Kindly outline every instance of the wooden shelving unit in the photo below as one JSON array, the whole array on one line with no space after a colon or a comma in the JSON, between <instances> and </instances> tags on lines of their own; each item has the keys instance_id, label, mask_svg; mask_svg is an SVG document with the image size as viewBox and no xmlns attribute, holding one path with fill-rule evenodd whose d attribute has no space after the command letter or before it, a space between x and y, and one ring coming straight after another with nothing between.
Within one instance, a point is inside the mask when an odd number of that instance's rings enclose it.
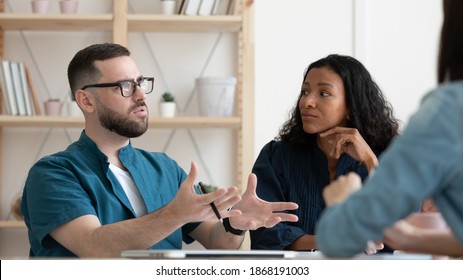
<instances>
[{"instance_id":1,"label":"wooden shelving unit","mask_svg":"<svg viewBox=\"0 0 463 280\"><path fill-rule=\"evenodd\" d=\"M252 0L241 0L241 12L237 15L213 16L193 16L175 15L171 16L144 14L128 14L128 0L113 0L113 12L106 14L43 14L21 13L3 13L4 1L0 0L0 58L3 59L3 45L8 43L3 41L3 31L111 31L113 35L113 42L127 46L128 32L233 32L238 34L238 69L235 105L237 114L233 117L221 118L195 117L190 116L169 118L150 117L150 129L179 128L227 128L236 130L236 154L237 186L247 182L247 176L251 169L254 159L253 145L254 141L254 119L253 115L254 99L254 64L253 14L254 4ZM84 124L83 118L73 117L48 117L44 116L22 117L0 115L0 145L3 145L3 128L44 127L82 128ZM24 227L24 222L8 221L0 221L0 228L9 228ZM1 148L0 150L0 156L4 156ZM0 185L0 200L1 196L2 185ZM3 170L0 161L0 172Z\"/></svg>"},{"instance_id":2,"label":"wooden shelving unit","mask_svg":"<svg viewBox=\"0 0 463 280\"><path fill-rule=\"evenodd\" d=\"M12 30L37 31L82 31L86 30L113 31L113 16L108 14L80 15L82 14L52 14L48 15L44 14L12 14L4 13L0 15L0 25L4 31ZM241 16L193 16L175 15L171 16L157 15L143 15L127 15L128 32L135 32L238 32L241 28Z\"/></svg>"},{"instance_id":3,"label":"wooden shelving unit","mask_svg":"<svg viewBox=\"0 0 463 280\"><path fill-rule=\"evenodd\" d=\"M241 28L241 16L186 16L182 15L168 16L163 16L159 15L155 16L151 15L129 15L127 19L128 23L128 31L145 32L238 32Z\"/></svg>"},{"instance_id":4,"label":"wooden shelving unit","mask_svg":"<svg viewBox=\"0 0 463 280\"><path fill-rule=\"evenodd\" d=\"M0 16L0 25L4 31L13 31L20 30L27 31L31 30L36 31L78 31L89 30L108 31L112 30L112 26L113 17L109 14L90 15L72 14L61 15L61 14L19 14L2 13Z\"/></svg>"},{"instance_id":5,"label":"wooden shelving unit","mask_svg":"<svg viewBox=\"0 0 463 280\"><path fill-rule=\"evenodd\" d=\"M239 129L241 126L241 120L237 117L226 117L220 118L216 117L212 118L204 117L176 117L172 118L150 117L149 122L149 128L159 128L157 129L166 128L192 128L196 129L201 128L226 128ZM68 117L62 116L58 117L46 116L38 116L20 117L0 115L0 127L36 127L80 128L84 128L84 119L80 117Z\"/></svg>"},{"instance_id":6,"label":"wooden shelving unit","mask_svg":"<svg viewBox=\"0 0 463 280\"><path fill-rule=\"evenodd\" d=\"M3 228L24 228L26 227L24 222L22 221L0 221L0 229Z\"/></svg>"}]
</instances>

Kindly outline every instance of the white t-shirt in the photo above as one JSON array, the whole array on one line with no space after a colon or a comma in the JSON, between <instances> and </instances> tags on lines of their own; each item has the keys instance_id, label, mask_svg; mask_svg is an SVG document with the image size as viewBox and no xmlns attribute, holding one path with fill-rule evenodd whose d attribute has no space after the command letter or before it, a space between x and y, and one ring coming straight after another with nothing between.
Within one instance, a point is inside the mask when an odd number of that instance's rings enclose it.
<instances>
[{"instance_id":1,"label":"white t-shirt","mask_svg":"<svg viewBox=\"0 0 463 280\"><path fill-rule=\"evenodd\" d=\"M135 212L137 217L143 216L143 215L147 214L146 206L136 185L132 177L129 172L122 169L110 163L109 167L121 185L127 196L131 205Z\"/></svg>"}]
</instances>

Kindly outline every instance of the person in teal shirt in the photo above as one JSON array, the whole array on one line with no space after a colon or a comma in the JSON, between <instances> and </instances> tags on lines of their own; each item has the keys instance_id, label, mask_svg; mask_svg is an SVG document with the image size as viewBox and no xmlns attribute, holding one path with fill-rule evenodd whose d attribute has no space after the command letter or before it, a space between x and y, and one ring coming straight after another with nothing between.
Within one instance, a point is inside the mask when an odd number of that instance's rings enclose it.
<instances>
[{"instance_id":1,"label":"person in teal shirt","mask_svg":"<svg viewBox=\"0 0 463 280\"><path fill-rule=\"evenodd\" d=\"M130 139L144 134L147 130L149 113L145 101L146 95L152 92L155 78L142 76L126 48L117 44L104 43L92 45L78 52L68 65L68 77L73 99L77 102L85 117L85 127L79 140L73 143L65 150L40 159L30 170L25 185L21 202L21 211L28 229L31 257L120 257L122 251L137 249L181 249L182 241L189 243L196 240L208 249L238 249L243 241L245 230L274 226L282 221L297 221L297 216L281 212L297 208L295 203L271 203L260 199L255 195L256 175L250 174L246 191L240 196L236 187L222 188L210 193L200 195L196 190L195 185L198 169L193 161L188 175L173 159L162 153L149 152L132 147ZM223 218L223 224L211 207L212 202Z\"/></svg>"},{"instance_id":2,"label":"person in teal shirt","mask_svg":"<svg viewBox=\"0 0 463 280\"><path fill-rule=\"evenodd\" d=\"M317 244L324 255L332 257L349 257L361 252L367 247L368 241L383 241L395 249L427 254L458 256L463 256L463 35L463 0L443 0L444 20L441 33L438 73L439 86L424 96L418 111L411 117L407 126L402 135L396 139L380 158L378 169L362 185L358 176L352 173L341 177L324 189L324 197L329 207L324 211L316 226ZM419 229L403 220L429 198L433 201L449 226L448 231L438 231Z\"/></svg>"}]
</instances>

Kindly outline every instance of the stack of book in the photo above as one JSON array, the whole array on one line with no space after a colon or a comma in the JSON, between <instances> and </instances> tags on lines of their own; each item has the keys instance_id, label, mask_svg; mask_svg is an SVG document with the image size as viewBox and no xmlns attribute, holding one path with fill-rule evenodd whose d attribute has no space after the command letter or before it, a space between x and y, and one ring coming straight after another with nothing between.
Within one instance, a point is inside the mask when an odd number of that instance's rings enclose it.
<instances>
[{"instance_id":1,"label":"stack of book","mask_svg":"<svg viewBox=\"0 0 463 280\"><path fill-rule=\"evenodd\" d=\"M21 116L25 116L40 115L40 109L36 95L31 86L31 80L27 68L23 62L2 60L0 68L0 86L2 101L2 114L6 115Z\"/></svg>"},{"instance_id":2,"label":"stack of book","mask_svg":"<svg viewBox=\"0 0 463 280\"><path fill-rule=\"evenodd\" d=\"M184 15L202 15L200 16L209 15L233 15L238 14L239 9L239 5L241 0L179 0L177 7L177 14Z\"/></svg>"}]
</instances>

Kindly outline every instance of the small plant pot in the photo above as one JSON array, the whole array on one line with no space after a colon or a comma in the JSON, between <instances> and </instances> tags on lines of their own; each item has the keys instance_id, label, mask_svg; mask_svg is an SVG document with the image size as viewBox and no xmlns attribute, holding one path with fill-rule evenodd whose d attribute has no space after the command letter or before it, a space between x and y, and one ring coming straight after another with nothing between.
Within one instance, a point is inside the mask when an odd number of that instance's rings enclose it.
<instances>
[{"instance_id":1,"label":"small plant pot","mask_svg":"<svg viewBox=\"0 0 463 280\"><path fill-rule=\"evenodd\" d=\"M45 115L50 116L57 116L61 115L62 103L58 100L49 100L44 103L44 107Z\"/></svg>"},{"instance_id":2,"label":"small plant pot","mask_svg":"<svg viewBox=\"0 0 463 280\"><path fill-rule=\"evenodd\" d=\"M176 116L175 115L176 107L176 103L174 102L163 102L159 103L160 116L163 117L167 117L167 118Z\"/></svg>"},{"instance_id":3,"label":"small plant pot","mask_svg":"<svg viewBox=\"0 0 463 280\"><path fill-rule=\"evenodd\" d=\"M31 1L32 11L34 13L41 13L39 14L47 13L48 11L49 4L49 0L33 0Z\"/></svg>"},{"instance_id":4,"label":"small plant pot","mask_svg":"<svg viewBox=\"0 0 463 280\"><path fill-rule=\"evenodd\" d=\"M77 12L78 6L78 0L62 0L58 3L60 4L60 9L61 13L66 14L72 14Z\"/></svg>"}]
</instances>

